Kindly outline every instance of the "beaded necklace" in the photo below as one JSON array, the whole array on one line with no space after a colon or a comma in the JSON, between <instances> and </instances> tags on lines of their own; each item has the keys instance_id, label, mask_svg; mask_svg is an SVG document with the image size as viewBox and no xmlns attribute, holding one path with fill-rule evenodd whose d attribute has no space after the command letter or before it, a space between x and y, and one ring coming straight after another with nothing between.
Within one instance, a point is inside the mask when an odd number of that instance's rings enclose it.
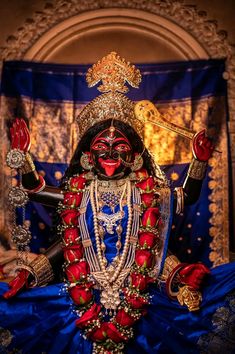
<instances>
[{"instance_id":1,"label":"beaded necklace","mask_svg":"<svg viewBox=\"0 0 235 354\"><path fill-rule=\"evenodd\" d=\"M156 281L149 276L157 263L155 258L158 253L159 237L158 227L160 218L160 211L158 215L158 221L152 226L146 223L143 215L140 228L141 203L142 199L142 184L133 185L129 179L124 181L120 208L122 212L122 201L126 192L127 211L128 211L126 234L122 254L107 266L101 246L97 213L99 205L98 188L99 180L87 181L84 175L72 177L68 182L67 191L65 194L64 203L60 206L62 223L60 227L64 242L64 255L66 262L64 266L67 279L68 291L81 317L76 321L76 325L84 331L87 337L95 343L93 353L102 353L106 354L121 353L125 344L133 335L132 325L145 313L144 308L149 302L146 290L149 282ZM91 202L96 248L95 252L90 236L86 219L86 211L89 200ZM100 304L94 301L93 288L100 289ZM148 193L152 192L156 201L159 195L148 188ZM149 186L149 179L154 189L153 179L148 177L146 186ZM129 286L125 280L129 274Z\"/></svg>"}]
</instances>

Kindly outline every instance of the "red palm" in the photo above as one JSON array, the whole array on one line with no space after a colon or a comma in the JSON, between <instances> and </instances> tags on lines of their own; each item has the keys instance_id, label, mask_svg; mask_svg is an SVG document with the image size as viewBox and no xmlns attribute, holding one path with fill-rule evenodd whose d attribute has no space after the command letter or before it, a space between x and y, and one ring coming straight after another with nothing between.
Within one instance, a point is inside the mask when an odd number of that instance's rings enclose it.
<instances>
[{"instance_id":1,"label":"red palm","mask_svg":"<svg viewBox=\"0 0 235 354\"><path fill-rule=\"evenodd\" d=\"M205 129L203 129L194 136L193 141L193 153L196 159L200 160L201 161L208 161L212 154L214 149L214 146L210 138L206 137L206 133Z\"/></svg>"},{"instance_id":2,"label":"red palm","mask_svg":"<svg viewBox=\"0 0 235 354\"><path fill-rule=\"evenodd\" d=\"M25 152L29 151L30 147L31 144L29 131L25 121L21 118L16 118L11 128L10 127L11 143L11 148L14 149L18 149L24 152Z\"/></svg>"}]
</instances>

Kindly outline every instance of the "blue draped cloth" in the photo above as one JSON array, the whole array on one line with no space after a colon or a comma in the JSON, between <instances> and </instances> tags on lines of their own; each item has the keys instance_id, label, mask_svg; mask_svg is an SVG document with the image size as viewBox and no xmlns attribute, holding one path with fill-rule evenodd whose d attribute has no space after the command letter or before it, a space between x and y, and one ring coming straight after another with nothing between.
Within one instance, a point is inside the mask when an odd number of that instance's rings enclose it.
<instances>
[{"instance_id":1,"label":"blue draped cloth","mask_svg":"<svg viewBox=\"0 0 235 354\"><path fill-rule=\"evenodd\" d=\"M161 113L170 121L196 131L206 126L210 135L214 137L215 142L222 140L220 149L223 150L223 161L219 153L214 156L219 165L223 163L223 169L217 168L215 162L208 168L208 172L204 181L200 200L194 206L186 208L184 214L177 216L173 222L173 227L170 239L170 246L172 250L182 261L189 262L202 261L209 266L220 264L228 261L229 215L228 162L224 157L230 156L227 152L227 139L226 122L227 118L226 103L227 87L223 75L225 68L225 61L212 59L181 62L137 65L142 75L142 81L138 90L132 89L126 94L134 101L148 99L154 102ZM96 88L88 88L85 79L85 74L90 66L86 65L68 65L15 61L5 61L3 67L1 85L1 106L3 119L11 120L20 115L29 121L32 139L31 152L35 160L37 169L44 177L47 184L58 185L63 174L72 156L78 137L74 131L75 120L83 106L99 94ZM166 132L157 128L150 132L146 129L146 142L150 148L157 155L157 161L162 167L171 183L171 188L182 185L192 156L190 145L186 139L170 135ZM55 238L50 229L53 210L31 202L26 209L26 219L31 222L32 241L30 247L33 252L41 252L51 244ZM3 207L7 200L2 200Z\"/></svg>"},{"instance_id":2,"label":"blue draped cloth","mask_svg":"<svg viewBox=\"0 0 235 354\"><path fill-rule=\"evenodd\" d=\"M152 297L151 304L148 308L148 313L134 326L135 338L128 343L125 352L127 354L166 354L173 353L180 354L219 353L230 354L235 353L235 342L234 338L235 322L235 262L214 268L203 289L203 299L200 311L190 313L186 308L181 306L175 301L168 299L165 294L156 287L152 286L150 290ZM14 299L0 302L0 336L1 342L0 353L4 354L11 353L17 350L22 350L22 354L40 354L44 353L51 354L90 354L92 350L92 344L89 340L85 339L80 331L75 325L76 315L73 311L71 299L65 291L62 283L45 287L32 289L22 293ZM0 283L0 294L4 293L8 288L7 284Z\"/></svg>"},{"instance_id":3,"label":"blue draped cloth","mask_svg":"<svg viewBox=\"0 0 235 354\"><path fill-rule=\"evenodd\" d=\"M71 157L72 124L83 105L97 96L96 88L88 89L84 79L88 66L58 65L14 61L4 63L1 87L1 100L5 115L11 120L17 116L22 116L30 121L33 140L31 149L37 164L37 170L44 175L47 183L58 185ZM126 348L126 354L143 353L151 354L186 353L218 353L217 347L222 348L224 353L234 353L234 323L235 313L233 292L235 288L235 264L227 264L213 269L203 289L203 300L201 310L192 314L176 302L169 300L164 292L157 287L151 286L150 291L152 298L147 315L141 319L135 327L135 338L129 342ZM18 350L25 354L35 353L62 354L92 353L92 345L75 326L77 316L73 310L72 301L64 290L63 283L29 290L8 301L0 299L0 325L1 353L9 354ZM189 128L201 127L200 123L218 133L226 123L226 83L222 76L224 69L224 60L203 60L189 62L147 65L139 66L143 75L140 90L132 91L127 95L134 100L148 99L156 103L162 113L167 113L169 119L176 117ZM200 260L210 265L218 259L221 264L225 259L223 252L224 238L229 236L221 228L224 219L229 217L221 207L226 197L226 187L224 176L214 171L214 166L210 166L203 187L200 201L174 220L172 233L170 238L172 248L182 261L191 261ZM49 230L53 211L34 203L28 206L26 212L26 220L32 220L31 227L33 237L30 249L38 251L54 240ZM170 154L173 147L169 147L169 160L159 160L170 181L172 189L183 182L190 161L188 144L179 139L174 145L175 149L174 153ZM214 259L209 259L212 237L214 237L213 247ZM163 149L161 132L157 132L159 139L158 145ZM113 240L110 246L110 255L116 251ZM0 289L2 295L7 289L7 285L2 283ZM225 137L223 147L226 151L226 132L222 132ZM224 173L227 167L227 161L223 161ZM220 193L225 190L225 197ZM218 106L213 102L219 102Z\"/></svg>"}]
</instances>

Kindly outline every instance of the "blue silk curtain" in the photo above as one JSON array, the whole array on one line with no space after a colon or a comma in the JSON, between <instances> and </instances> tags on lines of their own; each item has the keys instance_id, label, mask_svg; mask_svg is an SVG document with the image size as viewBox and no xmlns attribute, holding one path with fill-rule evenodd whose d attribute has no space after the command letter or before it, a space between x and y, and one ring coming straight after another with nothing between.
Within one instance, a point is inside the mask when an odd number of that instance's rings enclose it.
<instances>
[{"instance_id":1,"label":"blue silk curtain","mask_svg":"<svg viewBox=\"0 0 235 354\"><path fill-rule=\"evenodd\" d=\"M139 90L131 89L127 95L134 101L145 99L151 100L168 120L195 131L205 128L223 154L215 153L209 165L207 176L204 181L200 200L193 207L187 207L183 215L178 215L173 221L170 248L184 262L202 261L211 266L228 261L228 223L229 217L228 202L228 175L226 115L226 82L223 78L225 64L223 60L200 60L184 62L138 65L142 75L142 80ZM29 123L32 140L31 151L35 160L37 169L44 177L47 184L58 185L71 157L79 137L75 122L76 117L83 106L98 95L97 88L87 88L85 74L89 66L85 65L62 65L17 61L4 62L1 86L1 117L6 121L5 128L16 117L24 117ZM156 159L168 177L171 187L182 185L192 156L190 142L186 139L147 124L146 126L145 139L147 147L154 152ZM54 211L35 203L28 203L26 210L26 220L30 225L33 237L30 247L32 251L39 252L48 247L56 237L50 229ZM13 179L13 184L18 182Z\"/></svg>"}]
</instances>

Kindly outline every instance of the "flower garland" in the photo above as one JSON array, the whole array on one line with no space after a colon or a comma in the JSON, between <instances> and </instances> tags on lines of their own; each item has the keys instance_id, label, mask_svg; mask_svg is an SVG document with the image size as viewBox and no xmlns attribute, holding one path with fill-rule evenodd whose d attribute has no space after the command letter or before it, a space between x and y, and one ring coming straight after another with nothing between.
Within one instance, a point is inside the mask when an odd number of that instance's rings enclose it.
<instances>
[{"instance_id":1,"label":"flower garland","mask_svg":"<svg viewBox=\"0 0 235 354\"><path fill-rule=\"evenodd\" d=\"M83 193L88 182L85 174L74 176L70 178L67 184L63 202L59 208L61 222L58 228L63 238L63 249L65 262L64 269L69 294L72 299L75 306L81 316L76 321L76 326L84 331L85 336L93 341L94 353L101 353L106 354L121 353L126 342L133 337L133 332L132 327L136 321L146 314L146 306L150 303L147 289L149 284L156 281L156 277L149 276L153 271L156 264L156 257L161 246L160 235L160 231L162 224L159 206L159 196L156 190L158 186L155 178L148 176L146 170L135 171L136 177L140 182L136 183L136 187L140 190L141 196L142 213L141 218L141 226L138 235L138 241L135 256L135 262L132 267L129 277L129 286L122 289L122 301L113 317L107 320L101 305L95 302L93 291L94 283L90 278L90 272L89 265L84 256L84 249L79 232L78 225L79 207L82 200Z\"/></svg>"}]
</instances>

